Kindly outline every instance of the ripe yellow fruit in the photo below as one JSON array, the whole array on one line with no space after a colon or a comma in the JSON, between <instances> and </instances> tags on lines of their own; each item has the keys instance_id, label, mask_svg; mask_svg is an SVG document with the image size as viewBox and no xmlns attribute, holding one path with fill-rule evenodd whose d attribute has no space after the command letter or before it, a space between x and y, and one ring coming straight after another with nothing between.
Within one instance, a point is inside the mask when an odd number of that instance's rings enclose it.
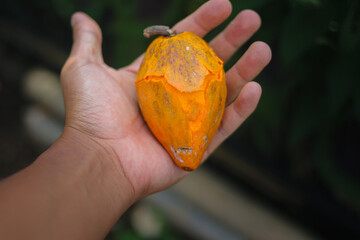
<instances>
[{"instance_id":1,"label":"ripe yellow fruit","mask_svg":"<svg viewBox=\"0 0 360 240\"><path fill-rule=\"evenodd\" d=\"M183 169L189 171L195 170L201 163L206 149L214 136L221 121L225 106L226 92L225 74L222 62L204 40L195 34L188 32L184 32L171 36L160 36L151 43L146 52L135 82L136 86L138 102L143 116L147 124L154 135L171 156L174 162Z\"/></svg>"}]
</instances>

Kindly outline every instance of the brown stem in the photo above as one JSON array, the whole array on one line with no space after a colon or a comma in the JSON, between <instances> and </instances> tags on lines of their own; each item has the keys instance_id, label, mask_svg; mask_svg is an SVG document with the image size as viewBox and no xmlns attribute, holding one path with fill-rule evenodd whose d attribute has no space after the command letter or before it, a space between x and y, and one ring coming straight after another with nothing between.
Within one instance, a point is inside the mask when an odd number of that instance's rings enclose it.
<instances>
[{"instance_id":1,"label":"brown stem","mask_svg":"<svg viewBox=\"0 0 360 240\"><path fill-rule=\"evenodd\" d=\"M147 38L149 38L154 35L172 36L175 36L176 34L176 32L172 30L167 26L159 25L153 25L155 26L151 26L144 29L143 35Z\"/></svg>"}]
</instances>

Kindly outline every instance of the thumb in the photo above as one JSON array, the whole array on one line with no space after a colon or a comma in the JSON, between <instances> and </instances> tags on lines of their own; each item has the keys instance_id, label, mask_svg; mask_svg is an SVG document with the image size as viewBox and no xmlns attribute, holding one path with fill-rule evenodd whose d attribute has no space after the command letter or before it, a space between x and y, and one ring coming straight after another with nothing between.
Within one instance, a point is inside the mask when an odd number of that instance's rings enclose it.
<instances>
[{"instance_id":1,"label":"thumb","mask_svg":"<svg viewBox=\"0 0 360 240\"><path fill-rule=\"evenodd\" d=\"M92 19L87 15L81 12L78 12L72 15L71 23L73 30L73 44L71 52L70 57L75 57L92 61L99 63L103 62L102 52L101 48L102 36L101 30L98 24Z\"/></svg>"}]
</instances>

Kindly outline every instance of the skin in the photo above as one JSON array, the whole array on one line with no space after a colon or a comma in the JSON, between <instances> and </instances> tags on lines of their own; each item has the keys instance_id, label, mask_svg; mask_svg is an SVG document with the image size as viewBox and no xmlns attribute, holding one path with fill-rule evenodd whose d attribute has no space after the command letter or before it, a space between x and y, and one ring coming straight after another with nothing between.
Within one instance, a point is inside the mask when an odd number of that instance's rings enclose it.
<instances>
[{"instance_id":1,"label":"skin","mask_svg":"<svg viewBox=\"0 0 360 240\"><path fill-rule=\"evenodd\" d=\"M166 189L182 179L187 173L176 166L168 154L149 131L140 114L137 103L134 83L142 56L126 67L114 70L103 62L101 46L102 38L100 28L93 20L83 13L75 13L72 18L73 34L74 41L71 53L61 72L61 80L65 102L66 120L64 131L61 137L30 166L5 180L0 185L0 239L103 239L119 217L136 201L152 193ZM206 153L205 158L244 122L255 109L260 98L261 88L259 84L251 81L271 60L271 50L264 42L254 42L246 52L226 74L228 93L227 106L220 126ZM261 21L257 13L250 10L244 10L209 44L225 63L260 27ZM177 32L190 31L202 37L226 19L231 13L231 3L226 0L213 0L207 2L196 11L173 27Z\"/></svg>"}]
</instances>

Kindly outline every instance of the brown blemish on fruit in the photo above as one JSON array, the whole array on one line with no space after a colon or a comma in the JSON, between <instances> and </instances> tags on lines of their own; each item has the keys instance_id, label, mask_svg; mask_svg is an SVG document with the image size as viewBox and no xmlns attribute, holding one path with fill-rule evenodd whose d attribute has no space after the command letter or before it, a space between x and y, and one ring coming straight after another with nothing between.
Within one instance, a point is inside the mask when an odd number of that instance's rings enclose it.
<instances>
[{"instance_id":1,"label":"brown blemish on fruit","mask_svg":"<svg viewBox=\"0 0 360 240\"><path fill-rule=\"evenodd\" d=\"M191 172L189 171L194 171L194 169L187 167L182 167L183 170L187 171Z\"/></svg>"}]
</instances>

